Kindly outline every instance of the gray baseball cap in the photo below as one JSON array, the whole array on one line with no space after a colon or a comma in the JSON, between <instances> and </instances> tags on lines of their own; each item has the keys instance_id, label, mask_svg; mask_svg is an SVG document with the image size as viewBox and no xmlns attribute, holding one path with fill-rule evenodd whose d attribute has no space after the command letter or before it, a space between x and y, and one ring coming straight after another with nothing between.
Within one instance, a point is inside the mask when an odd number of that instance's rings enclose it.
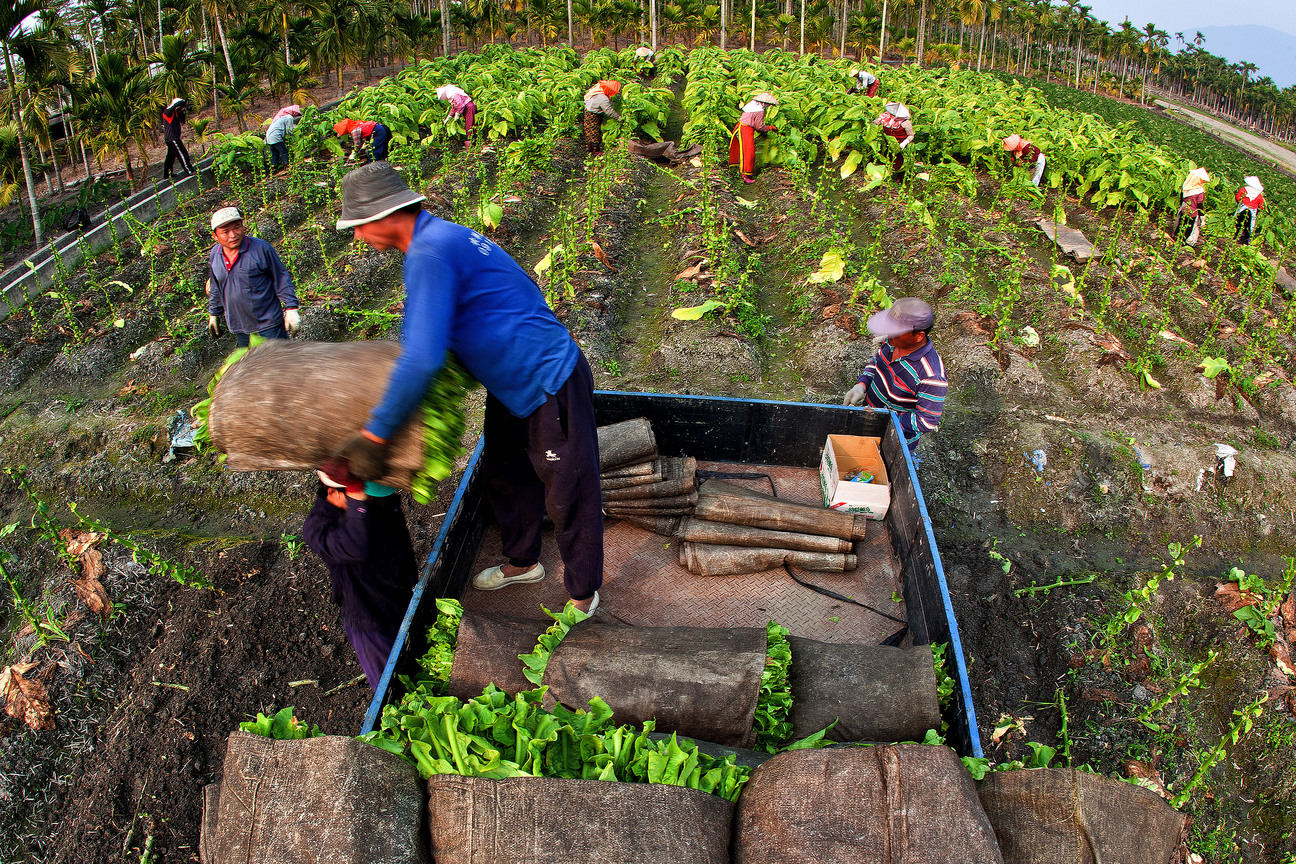
<instances>
[{"instance_id":1,"label":"gray baseball cap","mask_svg":"<svg viewBox=\"0 0 1296 864\"><path fill-rule=\"evenodd\" d=\"M872 315L867 322L868 330L875 336L889 338L912 332L927 331L934 325L934 315L932 309L928 303L918 298L904 297L896 300L890 307Z\"/></svg>"},{"instance_id":2,"label":"gray baseball cap","mask_svg":"<svg viewBox=\"0 0 1296 864\"><path fill-rule=\"evenodd\" d=\"M378 161L355 169L343 178L343 203L341 217L336 224L337 230L346 230L381 219L408 205L424 201L426 197L415 193L387 161Z\"/></svg>"}]
</instances>

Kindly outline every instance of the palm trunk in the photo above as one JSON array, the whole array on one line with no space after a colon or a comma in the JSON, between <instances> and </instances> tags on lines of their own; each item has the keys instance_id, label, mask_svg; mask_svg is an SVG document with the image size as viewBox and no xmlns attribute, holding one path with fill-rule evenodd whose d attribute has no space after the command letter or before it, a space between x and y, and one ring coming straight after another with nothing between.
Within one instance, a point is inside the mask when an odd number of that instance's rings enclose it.
<instances>
[{"instance_id":1,"label":"palm trunk","mask_svg":"<svg viewBox=\"0 0 1296 864\"><path fill-rule=\"evenodd\" d=\"M751 15L751 28L750 49L754 54L755 50L756 20L756 0L752 0Z\"/></svg>"},{"instance_id":2,"label":"palm trunk","mask_svg":"<svg viewBox=\"0 0 1296 864\"><path fill-rule=\"evenodd\" d=\"M921 68L924 61L924 56L927 8L927 0L921 0L917 38L917 65Z\"/></svg>"},{"instance_id":3,"label":"palm trunk","mask_svg":"<svg viewBox=\"0 0 1296 864\"><path fill-rule=\"evenodd\" d=\"M11 102L11 112L13 112L18 144L30 206L36 247L42 246L44 241L38 206L35 195L35 183L28 154L26 138L18 113L18 97L12 65L12 60L5 45L4 57L7 81L9 87Z\"/></svg>"},{"instance_id":4,"label":"palm trunk","mask_svg":"<svg viewBox=\"0 0 1296 864\"><path fill-rule=\"evenodd\" d=\"M878 61L880 64L885 56L885 45L887 30L888 8L887 0L883 0L883 7L881 19L881 27L879 39L879 56Z\"/></svg>"},{"instance_id":5,"label":"palm trunk","mask_svg":"<svg viewBox=\"0 0 1296 864\"><path fill-rule=\"evenodd\" d=\"M977 70L979 74L982 70L982 62L984 46L984 40L986 27L985 26L984 17L980 26L980 36L978 48ZM988 6L987 8L986 14L988 14Z\"/></svg>"},{"instance_id":6,"label":"palm trunk","mask_svg":"<svg viewBox=\"0 0 1296 864\"><path fill-rule=\"evenodd\" d=\"M719 6L720 20L720 24L719 45L722 50L727 50L728 8L728 3L724 0L720 0Z\"/></svg>"},{"instance_id":7,"label":"palm trunk","mask_svg":"<svg viewBox=\"0 0 1296 864\"><path fill-rule=\"evenodd\" d=\"M568 47L574 47L573 10L573 0L567 0L568 43Z\"/></svg>"},{"instance_id":8,"label":"palm trunk","mask_svg":"<svg viewBox=\"0 0 1296 864\"><path fill-rule=\"evenodd\" d=\"M801 55L805 55L805 24L806 0L801 0L800 19L800 48L799 50Z\"/></svg>"}]
</instances>

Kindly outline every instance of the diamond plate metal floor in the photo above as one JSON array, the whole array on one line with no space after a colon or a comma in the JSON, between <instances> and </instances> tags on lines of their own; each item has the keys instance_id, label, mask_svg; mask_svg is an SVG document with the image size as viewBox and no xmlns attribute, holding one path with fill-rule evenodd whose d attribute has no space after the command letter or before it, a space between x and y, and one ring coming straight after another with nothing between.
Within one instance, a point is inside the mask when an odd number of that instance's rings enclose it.
<instances>
[{"instance_id":1,"label":"diamond plate metal floor","mask_svg":"<svg viewBox=\"0 0 1296 864\"><path fill-rule=\"evenodd\" d=\"M796 583L783 569L729 577L695 577L678 563L678 542L611 519L605 527L605 580L600 592L600 607L626 623L642 626L762 627L772 619L798 636L836 643L877 644L897 631L904 625L867 609L827 597ZM860 566L850 573L798 572L799 578L870 605L900 619L905 619L905 606L890 599L900 586L885 526L880 522L869 522L869 536L855 546ZM562 581L562 566L552 532L546 531L541 556L547 575L543 582L484 592L468 588L462 600L466 607L481 611L543 620L542 606L557 611L569 598ZM779 498L821 504L817 470L813 469L698 462L699 471L766 473L771 479L725 479L768 494L772 482ZM501 563L498 527L488 527L473 572Z\"/></svg>"}]
</instances>

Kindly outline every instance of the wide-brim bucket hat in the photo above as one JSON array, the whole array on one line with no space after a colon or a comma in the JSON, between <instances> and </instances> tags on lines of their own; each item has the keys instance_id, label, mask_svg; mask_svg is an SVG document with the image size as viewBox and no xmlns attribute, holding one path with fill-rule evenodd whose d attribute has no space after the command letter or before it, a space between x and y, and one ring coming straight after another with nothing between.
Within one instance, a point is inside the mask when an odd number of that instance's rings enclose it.
<instances>
[{"instance_id":1,"label":"wide-brim bucket hat","mask_svg":"<svg viewBox=\"0 0 1296 864\"><path fill-rule=\"evenodd\" d=\"M917 298L905 297L897 299L890 307L872 315L868 320L867 329L875 336L889 338L913 332L930 330L934 322L933 310L927 302Z\"/></svg>"},{"instance_id":2,"label":"wide-brim bucket hat","mask_svg":"<svg viewBox=\"0 0 1296 864\"><path fill-rule=\"evenodd\" d=\"M341 217L336 224L337 230L345 230L381 219L408 205L424 201L426 197L413 191L390 164L384 160L354 169L343 178L343 203Z\"/></svg>"},{"instance_id":3,"label":"wide-brim bucket hat","mask_svg":"<svg viewBox=\"0 0 1296 864\"><path fill-rule=\"evenodd\" d=\"M773 106L777 106L779 104L777 98L772 94L768 92L760 92L753 97L753 101Z\"/></svg>"}]
</instances>

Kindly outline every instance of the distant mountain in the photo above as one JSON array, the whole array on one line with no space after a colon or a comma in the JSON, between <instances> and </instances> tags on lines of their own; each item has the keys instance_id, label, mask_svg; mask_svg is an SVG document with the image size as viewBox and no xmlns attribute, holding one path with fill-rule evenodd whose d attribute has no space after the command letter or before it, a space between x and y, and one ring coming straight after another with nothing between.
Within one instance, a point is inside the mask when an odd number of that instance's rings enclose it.
<instances>
[{"instance_id":1,"label":"distant mountain","mask_svg":"<svg viewBox=\"0 0 1296 864\"><path fill-rule=\"evenodd\" d=\"M1202 48L1212 54L1224 57L1234 63L1246 60L1260 67L1255 77L1269 76L1281 89L1296 84L1296 36L1266 26L1250 25L1210 26L1199 28L1206 40ZM1185 32L1185 38L1191 38L1191 33Z\"/></svg>"}]
</instances>

